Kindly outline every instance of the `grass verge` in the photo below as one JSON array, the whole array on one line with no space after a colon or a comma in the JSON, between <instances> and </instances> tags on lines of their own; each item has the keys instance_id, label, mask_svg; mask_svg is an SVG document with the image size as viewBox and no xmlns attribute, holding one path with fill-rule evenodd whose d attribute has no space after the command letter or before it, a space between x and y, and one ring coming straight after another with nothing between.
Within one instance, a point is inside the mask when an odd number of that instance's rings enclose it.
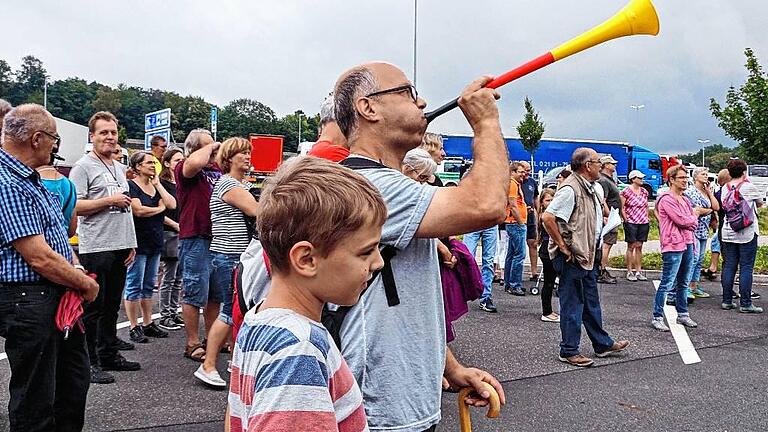
<instances>
[{"instance_id":1,"label":"grass verge","mask_svg":"<svg viewBox=\"0 0 768 432\"><path fill-rule=\"evenodd\" d=\"M768 246L764 245L758 247L758 250L755 262L754 273L768 274ZM646 270L662 270L662 256L660 252L643 253L642 268ZM609 266L616 268L626 268L625 258L623 255L614 257L609 260ZM707 251L705 258L704 267L707 268L710 264L711 260L710 253Z\"/></svg>"}]
</instances>

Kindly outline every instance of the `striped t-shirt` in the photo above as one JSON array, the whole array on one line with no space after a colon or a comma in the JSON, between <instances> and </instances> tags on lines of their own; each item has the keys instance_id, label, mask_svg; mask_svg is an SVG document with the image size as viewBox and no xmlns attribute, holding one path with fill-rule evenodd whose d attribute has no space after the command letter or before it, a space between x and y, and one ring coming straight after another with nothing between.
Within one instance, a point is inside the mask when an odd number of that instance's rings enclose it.
<instances>
[{"instance_id":1,"label":"striped t-shirt","mask_svg":"<svg viewBox=\"0 0 768 432\"><path fill-rule=\"evenodd\" d=\"M361 392L351 372L327 330L320 324L290 310L271 308L255 313L253 309L246 314L233 351L229 401L231 432L249 431L324 432L332 431L347 432L368 431Z\"/></svg>"},{"instance_id":2,"label":"striped t-shirt","mask_svg":"<svg viewBox=\"0 0 768 432\"><path fill-rule=\"evenodd\" d=\"M210 247L210 251L226 254L241 254L247 247L250 241L244 214L236 207L225 202L223 196L232 189L239 187L248 190L252 186L246 182L240 182L227 174L220 177L213 188L210 203L212 230L213 237Z\"/></svg>"}]
</instances>

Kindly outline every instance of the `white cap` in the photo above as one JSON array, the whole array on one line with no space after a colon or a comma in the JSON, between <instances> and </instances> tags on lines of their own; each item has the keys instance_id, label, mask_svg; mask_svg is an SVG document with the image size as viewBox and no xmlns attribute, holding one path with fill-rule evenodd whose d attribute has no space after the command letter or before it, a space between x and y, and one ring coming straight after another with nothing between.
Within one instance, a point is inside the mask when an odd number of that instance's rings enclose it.
<instances>
[{"instance_id":1,"label":"white cap","mask_svg":"<svg viewBox=\"0 0 768 432\"><path fill-rule=\"evenodd\" d=\"M628 178L630 180L632 180L634 178L639 178L641 179L645 177L645 174L638 170L633 170L629 173Z\"/></svg>"}]
</instances>

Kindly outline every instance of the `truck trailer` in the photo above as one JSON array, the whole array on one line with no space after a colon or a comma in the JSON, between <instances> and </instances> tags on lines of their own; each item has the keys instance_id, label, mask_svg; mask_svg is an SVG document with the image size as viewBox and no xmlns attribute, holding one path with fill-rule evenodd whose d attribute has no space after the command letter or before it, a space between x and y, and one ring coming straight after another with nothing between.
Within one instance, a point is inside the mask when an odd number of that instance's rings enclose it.
<instances>
[{"instance_id":1,"label":"truck trailer","mask_svg":"<svg viewBox=\"0 0 768 432\"><path fill-rule=\"evenodd\" d=\"M616 171L617 177L624 182L628 182L627 176L631 170L639 170L645 174L644 185L650 196L655 196L656 192L663 183L661 158L659 154L643 147L625 142L590 140L543 138L533 157L533 172L546 172L553 168L569 164L572 153L578 147L588 147L594 149L598 154L611 156L618 161ZM468 161L472 160L472 135L447 135L443 134L444 149L448 157L461 157ZM519 138L515 137L504 137L511 160L518 160L531 161L531 154L524 149Z\"/></svg>"}]
</instances>

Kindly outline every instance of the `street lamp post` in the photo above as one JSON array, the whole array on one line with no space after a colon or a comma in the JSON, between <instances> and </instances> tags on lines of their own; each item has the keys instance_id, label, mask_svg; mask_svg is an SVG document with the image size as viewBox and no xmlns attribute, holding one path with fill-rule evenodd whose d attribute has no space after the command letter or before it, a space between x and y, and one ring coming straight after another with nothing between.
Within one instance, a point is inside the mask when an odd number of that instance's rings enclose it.
<instances>
[{"instance_id":1,"label":"street lamp post","mask_svg":"<svg viewBox=\"0 0 768 432\"><path fill-rule=\"evenodd\" d=\"M640 110L645 108L645 104L641 104L639 105L630 105L630 108L636 111L637 113L637 131L636 142L638 146L640 143L639 134L640 136Z\"/></svg>"},{"instance_id":2,"label":"street lamp post","mask_svg":"<svg viewBox=\"0 0 768 432\"><path fill-rule=\"evenodd\" d=\"M708 139L698 139L697 141L700 145L701 143L702 151L702 167L706 166L705 165L705 144L709 143L711 141Z\"/></svg>"},{"instance_id":3,"label":"street lamp post","mask_svg":"<svg viewBox=\"0 0 768 432\"><path fill-rule=\"evenodd\" d=\"M297 150L300 145L301 143L301 119L302 113L301 111L297 111L298 128L297 145Z\"/></svg>"}]
</instances>

